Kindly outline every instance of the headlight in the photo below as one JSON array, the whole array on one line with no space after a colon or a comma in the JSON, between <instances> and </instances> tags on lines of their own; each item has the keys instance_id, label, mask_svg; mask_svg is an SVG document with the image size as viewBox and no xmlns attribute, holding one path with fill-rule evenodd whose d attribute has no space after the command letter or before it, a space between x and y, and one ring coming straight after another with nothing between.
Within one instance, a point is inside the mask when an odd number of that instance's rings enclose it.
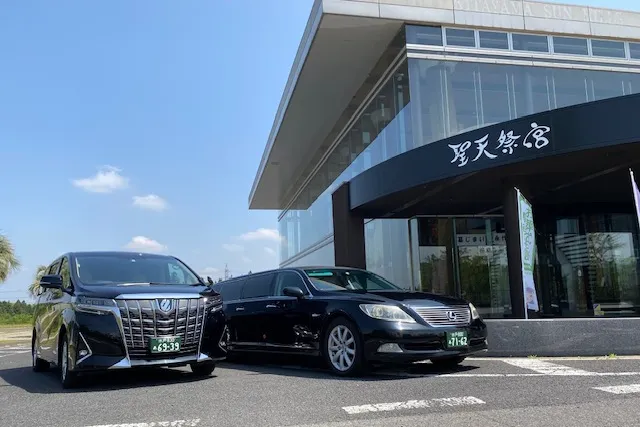
<instances>
[{"instance_id":1,"label":"headlight","mask_svg":"<svg viewBox=\"0 0 640 427\"><path fill-rule=\"evenodd\" d=\"M391 305L373 304L361 304L360 307L367 315L375 319L393 321L411 323L416 323L416 321L399 307Z\"/></svg>"},{"instance_id":2,"label":"headlight","mask_svg":"<svg viewBox=\"0 0 640 427\"><path fill-rule=\"evenodd\" d=\"M116 307L115 301L111 299L80 296L75 298L74 304L77 310L91 313L100 314L105 314L111 310L111 308Z\"/></svg>"},{"instance_id":3,"label":"headlight","mask_svg":"<svg viewBox=\"0 0 640 427\"><path fill-rule=\"evenodd\" d=\"M469 306L471 313L472 320L475 320L480 318L480 316L477 310L473 304L469 303Z\"/></svg>"}]
</instances>

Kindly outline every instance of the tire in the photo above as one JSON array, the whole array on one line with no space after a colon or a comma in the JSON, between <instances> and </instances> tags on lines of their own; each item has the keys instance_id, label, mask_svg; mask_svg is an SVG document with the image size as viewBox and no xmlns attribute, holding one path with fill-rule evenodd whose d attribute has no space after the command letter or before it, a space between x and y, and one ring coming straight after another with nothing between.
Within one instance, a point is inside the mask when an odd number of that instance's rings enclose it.
<instances>
[{"instance_id":1,"label":"tire","mask_svg":"<svg viewBox=\"0 0 640 427\"><path fill-rule=\"evenodd\" d=\"M41 358L37 357L36 342L37 340L35 331L33 331L32 346L31 350L32 356L32 370L35 372L43 372L47 371L50 367L50 363L47 362Z\"/></svg>"},{"instance_id":2,"label":"tire","mask_svg":"<svg viewBox=\"0 0 640 427\"><path fill-rule=\"evenodd\" d=\"M60 337L62 338L61 341L59 353L59 361L58 365L60 372L60 378L61 384L64 389L69 389L74 388L77 384L77 373L73 372L69 370L69 355L70 339L67 333Z\"/></svg>"},{"instance_id":3,"label":"tire","mask_svg":"<svg viewBox=\"0 0 640 427\"><path fill-rule=\"evenodd\" d=\"M363 373L365 364L364 355L363 341L359 330L355 324L349 320L343 317L338 317L329 324L323 337L322 346L322 355L325 363L333 374L340 376L356 376Z\"/></svg>"},{"instance_id":4,"label":"tire","mask_svg":"<svg viewBox=\"0 0 640 427\"><path fill-rule=\"evenodd\" d=\"M455 357L449 357L445 358L431 359L431 363L438 367L447 368L455 368L467 358L464 356L459 356Z\"/></svg>"},{"instance_id":5,"label":"tire","mask_svg":"<svg viewBox=\"0 0 640 427\"><path fill-rule=\"evenodd\" d=\"M208 376L212 374L215 369L216 365L214 362L208 361L209 362L195 363L190 364L190 367L193 373L198 376Z\"/></svg>"}]
</instances>

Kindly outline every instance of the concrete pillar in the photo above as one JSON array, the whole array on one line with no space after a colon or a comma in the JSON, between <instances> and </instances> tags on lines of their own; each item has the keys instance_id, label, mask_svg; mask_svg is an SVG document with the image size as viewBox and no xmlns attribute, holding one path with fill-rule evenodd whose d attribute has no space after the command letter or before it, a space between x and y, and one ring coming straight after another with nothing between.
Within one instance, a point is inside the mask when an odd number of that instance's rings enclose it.
<instances>
[{"instance_id":1,"label":"concrete pillar","mask_svg":"<svg viewBox=\"0 0 640 427\"><path fill-rule=\"evenodd\" d=\"M364 227L364 218L355 215L351 210L349 192L349 182L345 182L333 192L332 197L334 240L335 264L337 266L360 268L366 268L365 236Z\"/></svg>"}]
</instances>

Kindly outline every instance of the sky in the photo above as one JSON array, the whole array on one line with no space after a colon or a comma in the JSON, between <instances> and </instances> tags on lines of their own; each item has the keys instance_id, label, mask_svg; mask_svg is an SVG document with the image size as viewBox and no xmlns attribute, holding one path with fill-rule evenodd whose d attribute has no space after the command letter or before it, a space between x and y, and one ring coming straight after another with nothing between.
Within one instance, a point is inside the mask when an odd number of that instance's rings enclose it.
<instances>
[{"instance_id":1,"label":"sky","mask_svg":"<svg viewBox=\"0 0 640 427\"><path fill-rule=\"evenodd\" d=\"M13 243L23 267L0 286L0 300L28 299L27 289L39 264L48 264L63 252L79 250L131 250L175 254L202 275L223 276L226 264L233 275L277 267L279 242L276 211L248 211L248 196L312 5L314 0L120 0L98 1L74 0L4 2L0 17L0 229ZM627 9L640 9L633 0L564 0L568 3Z\"/></svg>"}]
</instances>

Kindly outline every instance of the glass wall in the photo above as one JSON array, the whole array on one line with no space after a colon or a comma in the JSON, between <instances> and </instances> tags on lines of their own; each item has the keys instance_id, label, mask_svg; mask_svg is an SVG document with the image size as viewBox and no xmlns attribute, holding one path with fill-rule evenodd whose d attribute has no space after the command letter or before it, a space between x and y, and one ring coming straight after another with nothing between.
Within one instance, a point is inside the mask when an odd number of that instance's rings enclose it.
<instances>
[{"instance_id":1,"label":"glass wall","mask_svg":"<svg viewBox=\"0 0 640 427\"><path fill-rule=\"evenodd\" d=\"M501 318L508 317L512 314L508 274L508 266L505 236L502 217L474 218L418 218L418 234L420 265L420 282L422 291L445 295L451 295L461 297L473 303L484 318Z\"/></svg>"},{"instance_id":2,"label":"glass wall","mask_svg":"<svg viewBox=\"0 0 640 427\"><path fill-rule=\"evenodd\" d=\"M477 128L552 109L618 96L640 92L640 74L553 68L415 59L409 59L409 65L415 146L419 146Z\"/></svg>"},{"instance_id":3,"label":"glass wall","mask_svg":"<svg viewBox=\"0 0 640 427\"><path fill-rule=\"evenodd\" d=\"M409 224L407 219L376 219L365 223L366 268L384 277L402 288L411 289L411 263L409 243Z\"/></svg>"},{"instance_id":4,"label":"glass wall","mask_svg":"<svg viewBox=\"0 0 640 427\"><path fill-rule=\"evenodd\" d=\"M347 134L343 138L323 167L309 184L306 190L300 197L312 198L313 190L319 188L325 189L307 210L288 210L279 222L280 235L287 237L281 243L280 258L281 264L290 258L310 247L333 233L331 194L343 182L349 180L363 171L394 156L413 148L413 139L411 121L411 109L409 93L407 61L405 61L382 87Z\"/></svg>"},{"instance_id":5,"label":"glass wall","mask_svg":"<svg viewBox=\"0 0 640 427\"><path fill-rule=\"evenodd\" d=\"M288 262L282 266L294 267L297 266L335 266L335 259L334 244L332 240L329 243L316 249L308 254Z\"/></svg>"},{"instance_id":6,"label":"glass wall","mask_svg":"<svg viewBox=\"0 0 640 427\"><path fill-rule=\"evenodd\" d=\"M539 230L538 242L539 250L536 277L542 316L561 317L587 317L602 316L615 317L640 315L640 299L639 266L640 246L638 237L637 220L635 214L590 214L561 216L540 220L536 226Z\"/></svg>"}]
</instances>

